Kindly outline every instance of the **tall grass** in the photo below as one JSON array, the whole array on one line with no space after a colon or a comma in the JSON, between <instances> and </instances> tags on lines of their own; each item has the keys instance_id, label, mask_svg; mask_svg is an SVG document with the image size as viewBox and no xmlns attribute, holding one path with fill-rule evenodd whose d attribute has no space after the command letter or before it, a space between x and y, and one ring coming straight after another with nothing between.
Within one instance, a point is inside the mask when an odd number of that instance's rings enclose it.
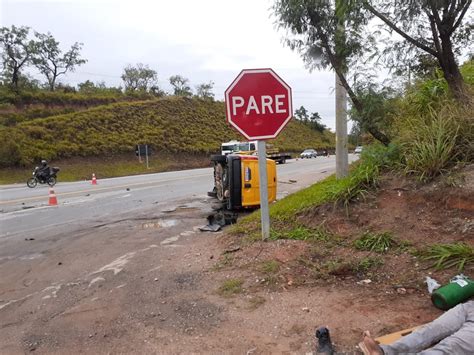
<instances>
[{"instance_id":1,"label":"tall grass","mask_svg":"<svg viewBox=\"0 0 474 355\"><path fill-rule=\"evenodd\" d=\"M474 78L474 68L472 60L461 67L466 84L466 90L471 98L471 102L459 102L450 97L445 80L441 78L418 82L414 87L410 89L400 103L397 115L398 138L404 158L404 169L406 173L415 175L422 181L428 181L436 176L444 173L455 163L459 161L472 161L474 157L474 106L473 102Z\"/></svg>"},{"instance_id":2,"label":"tall grass","mask_svg":"<svg viewBox=\"0 0 474 355\"><path fill-rule=\"evenodd\" d=\"M438 269L447 269L455 266L460 272L468 266L474 266L474 249L473 247L463 243L454 243L452 244L436 244L430 247L421 254L423 260L433 262L432 266Z\"/></svg>"},{"instance_id":3,"label":"tall grass","mask_svg":"<svg viewBox=\"0 0 474 355\"><path fill-rule=\"evenodd\" d=\"M408 173L413 173L419 176L420 180L427 181L440 174L456 160L460 154L460 150L458 146L459 142L461 125L457 118L446 112L437 112L432 108L425 117L421 116L414 116L407 118L406 122L409 132L402 144L405 160L405 171Z\"/></svg>"},{"instance_id":4,"label":"tall grass","mask_svg":"<svg viewBox=\"0 0 474 355\"><path fill-rule=\"evenodd\" d=\"M366 232L359 238L354 242L355 247L360 250L365 250L379 253L383 253L387 251L391 247L395 244L395 240L393 238L392 234L389 232L378 233Z\"/></svg>"},{"instance_id":5,"label":"tall grass","mask_svg":"<svg viewBox=\"0 0 474 355\"><path fill-rule=\"evenodd\" d=\"M380 145L373 145L365 149L361 156L361 161L355 164L348 177L338 180L337 184L332 185L328 192L328 198L336 204L344 206L347 210L351 202L358 198L364 198L378 182L381 171L387 168L391 168L399 162L399 148L395 145L390 145L387 147Z\"/></svg>"}]
</instances>

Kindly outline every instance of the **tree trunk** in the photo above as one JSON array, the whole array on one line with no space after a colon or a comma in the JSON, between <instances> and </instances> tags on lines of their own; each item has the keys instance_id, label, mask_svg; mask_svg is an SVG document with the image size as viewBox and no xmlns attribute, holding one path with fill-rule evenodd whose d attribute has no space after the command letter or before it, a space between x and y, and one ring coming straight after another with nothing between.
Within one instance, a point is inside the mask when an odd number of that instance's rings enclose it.
<instances>
[{"instance_id":1,"label":"tree trunk","mask_svg":"<svg viewBox=\"0 0 474 355\"><path fill-rule=\"evenodd\" d=\"M449 88L455 99L462 102L466 102L466 100L469 100L464 83L464 80L461 74L453 52L451 39L449 35L441 34L440 36L442 47L442 52L439 54L438 61L443 71L444 78L447 82Z\"/></svg>"},{"instance_id":2,"label":"tree trunk","mask_svg":"<svg viewBox=\"0 0 474 355\"><path fill-rule=\"evenodd\" d=\"M12 88L14 91L18 91L18 87L19 75L18 76L19 70L17 68L13 68L12 78L11 83Z\"/></svg>"}]
</instances>

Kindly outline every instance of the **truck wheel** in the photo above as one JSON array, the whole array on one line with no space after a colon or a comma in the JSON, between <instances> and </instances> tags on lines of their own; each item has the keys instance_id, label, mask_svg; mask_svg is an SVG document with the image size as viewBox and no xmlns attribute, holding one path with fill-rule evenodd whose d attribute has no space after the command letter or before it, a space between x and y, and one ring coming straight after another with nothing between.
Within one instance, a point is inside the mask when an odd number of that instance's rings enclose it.
<instances>
[{"instance_id":1,"label":"truck wheel","mask_svg":"<svg viewBox=\"0 0 474 355\"><path fill-rule=\"evenodd\" d=\"M214 162L220 163L224 163L228 160L227 159L225 155L211 155L210 160Z\"/></svg>"},{"instance_id":2,"label":"truck wheel","mask_svg":"<svg viewBox=\"0 0 474 355\"><path fill-rule=\"evenodd\" d=\"M286 159L284 158L280 160L279 163L281 164L285 164L286 163Z\"/></svg>"}]
</instances>

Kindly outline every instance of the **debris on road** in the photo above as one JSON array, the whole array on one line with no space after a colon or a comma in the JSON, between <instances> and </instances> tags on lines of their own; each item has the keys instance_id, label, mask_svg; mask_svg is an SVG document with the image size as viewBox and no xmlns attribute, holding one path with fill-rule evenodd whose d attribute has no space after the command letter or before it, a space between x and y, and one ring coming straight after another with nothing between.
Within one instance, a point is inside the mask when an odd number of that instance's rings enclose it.
<instances>
[{"instance_id":1,"label":"debris on road","mask_svg":"<svg viewBox=\"0 0 474 355\"><path fill-rule=\"evenodd\" d=\"M220 230L221 228L222 227L218 224L210 224L200 227L199 228L200 231L205 232L216 232Z\"/></svg>"},{"instance_id":2,"label":"debris on road","mask_svg":"<svg viewBox=\"0 0 474 355\"><path fill-rule=\"evenodd\" d=\"M216 232L220 230L223 226L232 224L236 223L237 219L237 215L236 213L224 210L219 210L212 214L207 217L208 224L199 228L200 231L205 231Z\"/></svg>"}]
</instances>

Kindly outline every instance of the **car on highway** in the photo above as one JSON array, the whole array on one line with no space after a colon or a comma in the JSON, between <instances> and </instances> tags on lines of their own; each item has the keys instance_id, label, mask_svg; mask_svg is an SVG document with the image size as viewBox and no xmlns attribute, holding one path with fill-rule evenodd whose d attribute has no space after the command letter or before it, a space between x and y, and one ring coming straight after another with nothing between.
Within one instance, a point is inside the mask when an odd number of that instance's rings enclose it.
<instances>
[{"instance_id":1,"label":"car on highway","mask_svg":"<svg viewBox=\"0 0 474 355\"><path fill-rule=\"evenodd\" d=\"M360 154L362 152L363 148L362 146L357 146L354 151L355 154Z\"/></svg>"},{"instance_id":2,"label":"car on highway","mask_svg":"<svg viewBox=\"0 0 474 355\"><path fill-rule=\"evenodd\" d=\"M316 158L318 154L316 150L312 149L305 149L300 155L300 156L302 159L307 158Z\"/></svg>"}]
</instances>

